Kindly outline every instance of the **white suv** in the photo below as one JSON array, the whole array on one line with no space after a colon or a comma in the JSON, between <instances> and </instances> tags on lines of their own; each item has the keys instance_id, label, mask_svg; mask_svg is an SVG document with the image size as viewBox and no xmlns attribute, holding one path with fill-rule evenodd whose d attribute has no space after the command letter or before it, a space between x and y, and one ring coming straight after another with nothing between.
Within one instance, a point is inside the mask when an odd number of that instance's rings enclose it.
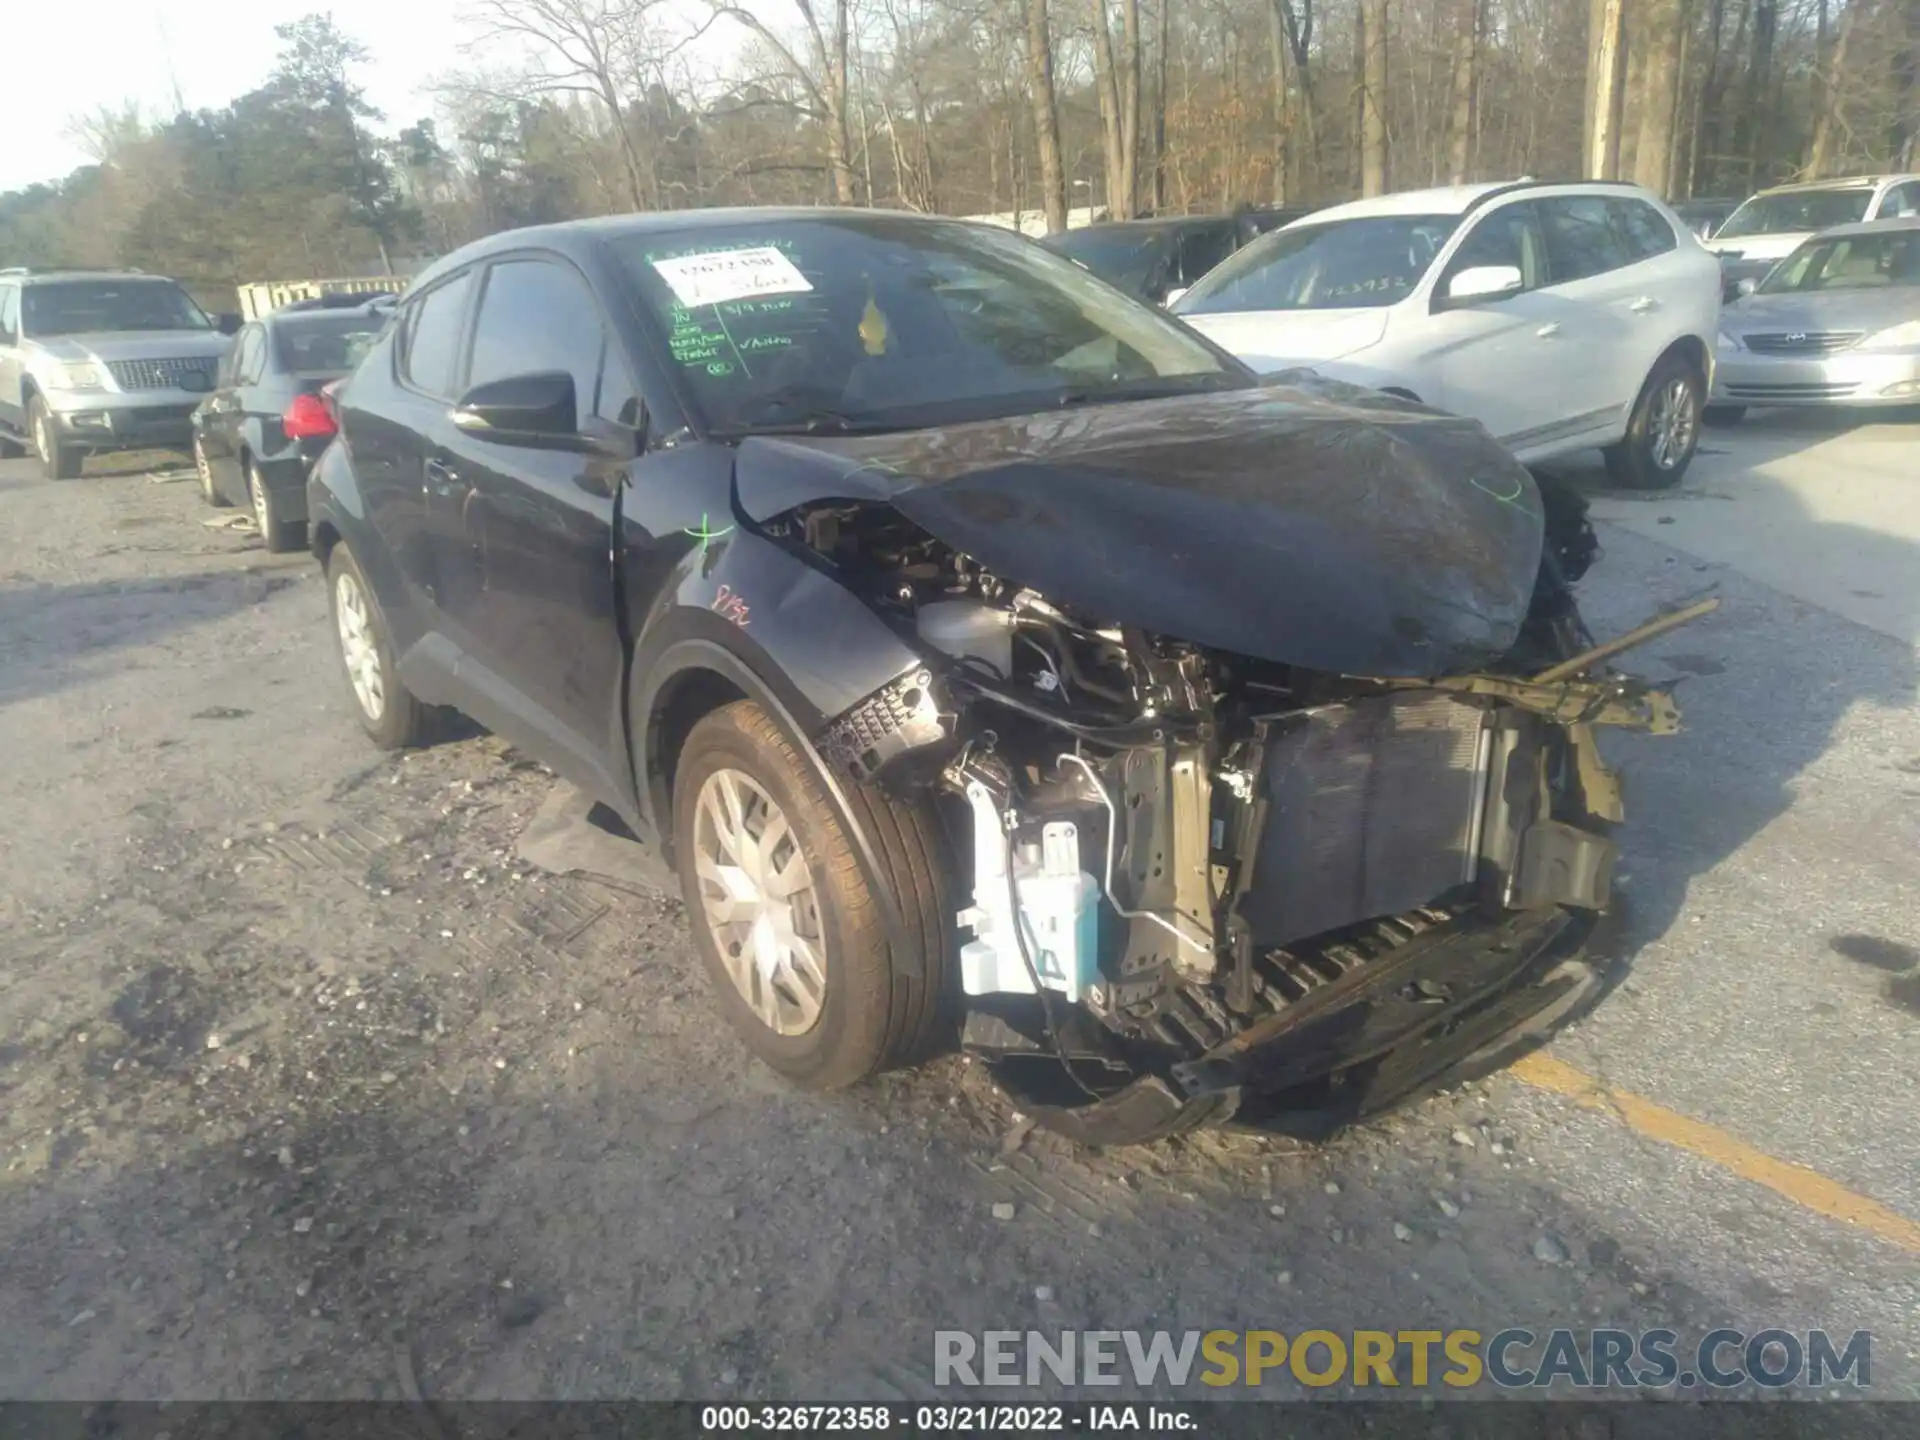
<instances>
[{"instance_id":1,"label":"white suv","mask_svg":"<svg viewBox=\"0 0 1920 1440\"><path fill-rule=\"evenodd\" d=\"M1741 204L1715 232L1707 247L1720 258L1729 299L1748 281L1752 290L1776 265L1816 233L1834 227L1881 219L1920 216L1920 175L1902 174L1871 177L1854 177L1781 186L1756 193Z\"/></svg>"},{"instance_id":2,"label":"white suv","mask_svg":"<svg viewBox=\"0 0 1920 1440\"><path fill-rule=\"evenodd\" d=\"M1232 256L1178 299L1172 311L1253 367L1267 373L1300 366L1476 419L1525 463L1582 448L1603 447L1615 482L1648 489L1676 484L1692 458L1711 375L1720 304L1719 264L1669 209L1638 186L1611 183L1543 184L1524 182L1407 192L1336 206L1274 232Z\"/></svg>"}]
</instances>

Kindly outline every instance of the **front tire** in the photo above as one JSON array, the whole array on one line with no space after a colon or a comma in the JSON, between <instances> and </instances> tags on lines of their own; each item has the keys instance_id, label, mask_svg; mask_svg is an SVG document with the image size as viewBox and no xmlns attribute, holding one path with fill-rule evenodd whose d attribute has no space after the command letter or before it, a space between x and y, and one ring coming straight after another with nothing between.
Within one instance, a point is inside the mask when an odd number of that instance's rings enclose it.
<instances>
[{"instance_id":1,"label":"front tire","mask_svg":"<svg viewBox=\"0 0 1920 1440\"><path fill-rule=\"evenodd\" d=\"M916 955L895 955L880 899L872 892L842 819L810 764L776 721L759 706L743 700L712 712L693 727L672 776L675 855L694 939L725 1015L750 1051L793 1084L815 1090L840 1088L931 1054L941 1036L955 945L948 872L936 819L926 806L906 804L869 787L846 786L853 817L869 838Z\"/></svg>"},{"instance_id":2,"label":"front tire","mask_svg":"<svg viewBox=\"0 0 1920 1440\"><path fill-rule=\"evenodd\" d=\"M305 528L304 522L286 521L279 518L272 493L266 485L256 463L249 461L245 471L249 498L255 522L267 551L273 554L288 553L305 547Z\"/></svg>"},{"instance_id":3,"label":"front tire","mask_svg":"<svg viewBox=\"0 0 1920 1440\"><path fill-rule=\"evenodd\" d=\"M30 399L28 407L28 424L34 450L47 479L58 480L77 478L81 473L84 453L80 448L60 442L50 412L42 398L36 394Z\"/></svg>"},{"instance_id":4,"label":"front tire","mask_svg":"<svg viewBox=\"0 0 1920 1440\"><path fill-rule=\"evenodd\" d=\"M1635 403L1624 439L1604 452L1607 471L1614 483L1626 488L1647 490L1671 488L1680 482L1694 454L1698 442L1705 387L1698 369L1680 355L1668 354L1655 365Z\"/></svg>"},{"instance_id":5,"label":"front tire","mask_svg":"<svg viewBox=\"0 0 1920 1440\"><path fill-rule=\"evenodd\" d=\"M326 572L336 637L345 668L349 696L363 728L380 749L392 750L425 744L432 738L434 711L417 700L399 680L386 620L364 575L344 542L336 544L328 558Z\"/></svg>"}]
</instances>

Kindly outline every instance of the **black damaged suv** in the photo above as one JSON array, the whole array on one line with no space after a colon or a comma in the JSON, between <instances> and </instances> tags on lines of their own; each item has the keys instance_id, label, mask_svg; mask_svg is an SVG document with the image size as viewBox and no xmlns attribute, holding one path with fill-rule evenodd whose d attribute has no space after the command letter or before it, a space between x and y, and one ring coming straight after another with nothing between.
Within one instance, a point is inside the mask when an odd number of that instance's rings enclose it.
<instances>
[{"instance_id":1,"label":"black damaged suv","mask_svg":"<svg viewBox=\"0 0 1920 1440\"><path fill-rule=\"evenodd\" d=\"M311 527L359 719L384 747L427 740L439 707L455 707L551 763L659 846L680 875L695 939L726 1014L755 1054L799 1084L834 1087L960 1043L1045 1122L1093 1143L1146 1138L1232 1114L1249 1096L1295 1117L1351 1118L1504 1055L1599 988L1582 950L1607 897L1619 792L1593 741L1595 723L1674 729L1671 702L1598 664L1567 589L1592 546L1579 505L1554 502L1476 424L1354 389L1266 383L1188 329L1022 238L957 221L799 209L625 217L502 234L453 254L420 278L339 396L340 432L310 480Z\"/></svg>"}]
</instances>

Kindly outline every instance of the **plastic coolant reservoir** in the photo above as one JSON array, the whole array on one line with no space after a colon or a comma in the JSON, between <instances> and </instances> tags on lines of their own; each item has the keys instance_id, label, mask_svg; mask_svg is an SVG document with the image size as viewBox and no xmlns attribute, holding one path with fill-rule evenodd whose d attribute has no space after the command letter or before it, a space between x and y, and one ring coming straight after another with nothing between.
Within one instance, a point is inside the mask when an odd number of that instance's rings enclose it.
<instances>
[{"instance_id":1,"label":"plastic coolant reservoir","mask_svg":"<svg viewBox=\"0 0 1920 1440\"><path fill-rule=\"evenodd\" d=\"M974 821L975 881L973 906L958 913L956 922L973 930L976 938L961 947L962 981L966 994L1036 993L1013 925L1024 925L1027 952L1043 984L1076 1003L1098 981L1098 922L1101 891L1094 877L1080 869L1077 827L1068 821L1043 825L1041 844L1015 845L1012 855L1021 911L1016 921L1007 882L1008 845L993 801L982 785L969 784L967 794Z\"/></svg>"},{"instance_id":2,"label":"plastic coolant reservoir","mask_svg":"<svg viewBox=\"0 0 1920 1440\"><path fill-rule=\"evenodd\" d=\"M1012 643L1014 618L1011 613L976 600L952 600L928 603L919 607L915 616L918 635L929 644L949 655L975 657L991 665L1000 677L1009 678L1012 673Z\"/></svg>"}]
</instances>

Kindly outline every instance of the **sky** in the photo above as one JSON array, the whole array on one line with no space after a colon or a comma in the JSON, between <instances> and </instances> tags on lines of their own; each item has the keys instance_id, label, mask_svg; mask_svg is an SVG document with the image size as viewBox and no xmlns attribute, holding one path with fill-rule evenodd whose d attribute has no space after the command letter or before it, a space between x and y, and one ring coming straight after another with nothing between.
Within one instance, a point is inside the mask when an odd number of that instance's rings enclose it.
<instances>
[{"instance_id":1,"label":"sky","mask_svg":"<svg viewBox=\"0 0 1920 1440\"><path fill-rule=\"evenodd\" d=\"M1 95L7 119L8 142L0 147L0 192L62 177L90 160L66 135L73 117L136 100L152 115L172 114L175 90L188 110L219 106L262 83L279 47L273 28L308 13L330 11L340 28L369 47L373 57L358 75L370 102L385 113L393 129L433 113L433 97L425 91L434 78L467 62L460 51L459 0L194 0L186 5L159 0L80 0L73 6L16 2L6 6L3 52L11 58Z\"/></svg>"}]
</instances>

